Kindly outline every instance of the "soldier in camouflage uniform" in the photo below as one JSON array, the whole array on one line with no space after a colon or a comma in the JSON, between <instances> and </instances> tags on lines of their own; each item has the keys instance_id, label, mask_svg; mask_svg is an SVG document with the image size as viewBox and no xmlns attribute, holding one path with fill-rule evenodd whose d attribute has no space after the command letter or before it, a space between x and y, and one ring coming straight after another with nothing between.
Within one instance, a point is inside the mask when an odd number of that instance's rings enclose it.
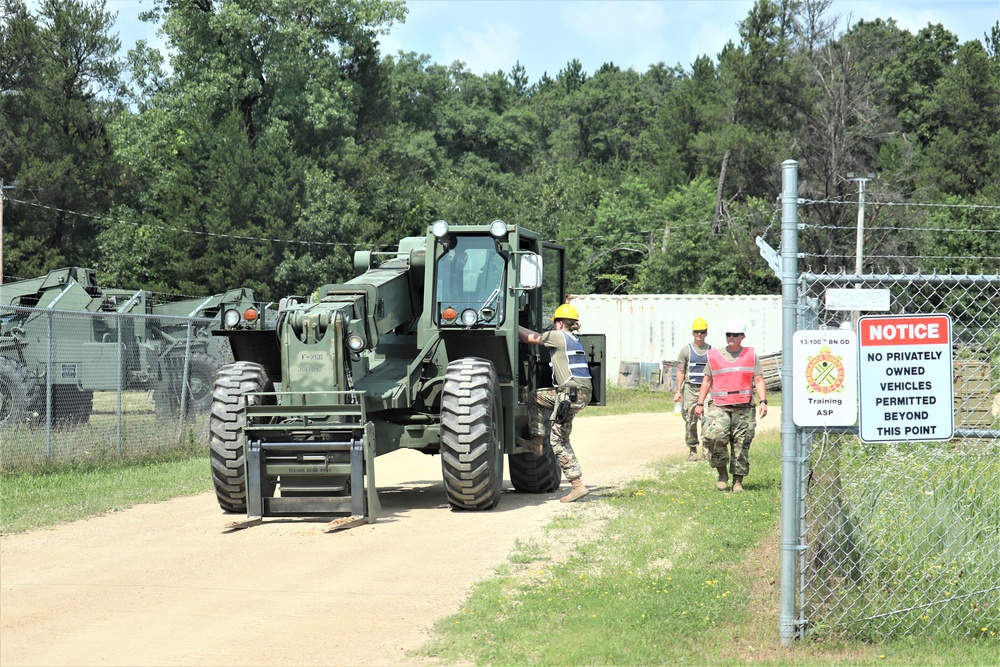
<instances>
[{"instance_id":1,"label":"soldier in camouflage uniform","mask_svg":"<svg viewBox=\"0 0 1000 667\"><path fill-rule=\"evenodd\" d=\"M686 345L680 350L676 370L676 391L673 402L682 404L682 412L685 423L685 438L689 451L688 461L698 461L698 451L701 440L698 431L700 422L704 428L704 420L695 418L693 409L698 401L705 367L707 367L707 355L712 346L705 342L708 326L707 321L700 317L694 320L692 326L693 342ZM704 458L708 459L708 451L706 446Z\"/></svg>"},{"instance_id":2,"label":"soldier in camouflage uniform","mask_svg":"<svg viewBox=\"0 0 1000 667\"><path fill-rule=\"evenodd\" d=\"M560 502L573 502L587 495L589 491L582 482L582 470L570 444L570 435L575 415L589 403L592 395L591 376L584 349L574 332L579 329L577 309L567 303L558 307L554 315L554 328L541 334L519 326L519 337L522 342L546 346L550 351L554 386L533 391L528 398L530 438L517 438L517 443L538 455L542 455L547 424L551 424L549 442L566 478L571 484L571 490Z\"/></svg>"},{"instance_id":3,"label":"soldier in camouflage uniform","mask_svg":"<svg viewBox=\"0 0 1000 667\"><path fill-rule=\"evenodd\" d=\"M741 346L747 330L745 323L737 317L726 322L726 348L722 350L711 349L695 413L699 417L705 413L704 405L710 393L713 400L712 408L708 411L703 429L704 443L710 451L710 465L718 471L716 489L728 490L729 472L733 475L732 492L743 492L742 481L749 471L749 449L755 433L756 420L752 398L755 391L759 400L758 407L761 419L767 415L766 387L759 358L753 348Z\"/></svg>"}]
</instances>

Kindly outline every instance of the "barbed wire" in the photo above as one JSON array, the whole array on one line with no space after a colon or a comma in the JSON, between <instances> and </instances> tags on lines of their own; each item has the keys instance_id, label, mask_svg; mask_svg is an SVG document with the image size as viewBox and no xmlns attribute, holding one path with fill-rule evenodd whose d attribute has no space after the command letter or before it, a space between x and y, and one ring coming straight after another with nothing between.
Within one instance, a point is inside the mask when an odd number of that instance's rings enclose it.
<instances>
[{"instance_id":1,"label":"barbed wire","mask_svg":"<svg viewBox=\"0 0 1000 667\"><path fill-rule=\"evenodd\" d=\"M1000 233L1000 229L994 229L934 227L874 227L868 226L865 231L919 231L942 232L964 232L987 233ZM806 229L823 229L849 231L852 233L856 232L856 227L852 225L819 225L808 223L801 223L799 228Z\"/></svg>"},{"instance_id":2,"label":"barbed wire","mask_svg":"<svg viewBox=\"0 0 1000 667\"><path fill-rule=\"evenodd\" d=\"M1000 210L1000 205L964 204L929 203L907 202L897 202L875 201L866 198L866 205L875 206L892 206L915 207L942 208L981 209L992 210ZM799 198L797 204L802 205L825 204L850 205L857 205L858 201L832 199L818 200Z\"/></svg>"},{"instance_id":3,"label":"barbed wire","mask_svg":"<svg viewBox=\"0 0 1000 667\"><path fill-rule=\"evenodd\" d=\"M953 259L1000 260L1000 256L984 256L976 255L972 256L952 255L880 255L866 254L863 259L891 259L895 260L904 259ZM855 259L856 255L825 253L799 253L799 258L830 258Z\"/></svg>"}]
</instances>

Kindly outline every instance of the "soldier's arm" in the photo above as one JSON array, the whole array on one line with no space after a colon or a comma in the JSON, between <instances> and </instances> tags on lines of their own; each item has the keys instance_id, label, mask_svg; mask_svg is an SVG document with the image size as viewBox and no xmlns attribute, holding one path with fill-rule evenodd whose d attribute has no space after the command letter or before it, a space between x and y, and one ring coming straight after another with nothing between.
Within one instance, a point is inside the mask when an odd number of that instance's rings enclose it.
<instances>
[{"instance_id":1,"label":"soldier's arm","mask_svg":"<svg viewBox=\"0 0 1000 667\"><path fill-rule=\"evenodd\" d=\"M763 375L755 375L754 380L755 388L759 401L758 405L759 415L762 419L767 414L766 391L766 384Z\"/></svg>"},{"instance_id":2,"label":"soldier's arm","mask_svg":"<svg viewBox=\"0 0 1000 667\"><path fill-rule=\"evenodd\" d=\"M698 400L694 409L697 417L704 413L704 405L712 385L712 379L710 375L706 373L702 382Z\"/></svg>"},{"instance_id":3,"label":"soldier's arm","mask_svg":"<svg viewBox=\"0 0 1000 667\"><path fill-rule=\"evenodd\" d=\"M530 344L539 345L543 344L542 336L538 333L523 326L519 326L519 337L522 342Z\"/></svg>"}]
</instances>

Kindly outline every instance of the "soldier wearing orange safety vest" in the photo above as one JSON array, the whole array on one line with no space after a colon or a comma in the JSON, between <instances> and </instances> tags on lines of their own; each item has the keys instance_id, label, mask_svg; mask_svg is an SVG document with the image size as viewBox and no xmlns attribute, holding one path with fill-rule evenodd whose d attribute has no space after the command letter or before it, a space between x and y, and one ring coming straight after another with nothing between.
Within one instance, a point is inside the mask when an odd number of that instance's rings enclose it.
<instances>
[{"instance_id":1,"label":"soldier wearing orange safety vest","mask_svg":"<svg viewBox=\"0 0 1000 667\"><path fill-rule=\"evenodd\" d=\"M725 491L729 488L729 472L733 475L732 492L743 492L742 482L749 471L749 452L756 425L753 396L757 394L759 415L762 419L767 413L766 387L759 358L752 347L743 347L742 342L746 334L746 325L740 318L731 318L725 325L727 346L723 349L711 349L708 354L708 361L695 410L696 417L706 416L702 434L705 446L709 449L710 465L718 471L717 489ZM706 415L704 405L710 394L713 406Z\"/></svg>"}]
</instances>

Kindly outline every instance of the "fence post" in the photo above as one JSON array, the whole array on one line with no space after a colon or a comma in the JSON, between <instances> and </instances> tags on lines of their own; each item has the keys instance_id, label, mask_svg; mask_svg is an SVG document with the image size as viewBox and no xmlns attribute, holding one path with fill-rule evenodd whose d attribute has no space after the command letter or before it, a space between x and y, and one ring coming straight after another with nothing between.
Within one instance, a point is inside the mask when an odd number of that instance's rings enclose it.
<instances>
[{"instance_id":1,"label":"fence post","mask_svg":"<svg viewBox=\"0 0 1000 667\"><path fill-rule=\"evenodd\" d=\"M187 326L187 333L185 347L184 364L182 374L182 379L180 391L180 409L178 421L177 442L179 445L182 441L183 431L186 419L187 400L189 391L188 386L190 379L191 353L191 349L193 333L193 320L189 318Z\"/></svg>"},{"instance_id":2,"label":"fence post","mask_svg":"<svg viewBox=\"0 0 1000 667\"><path fill-rule=\"evenodd\" d=\"M46 368L46 385L45 389L46 400L45 404L46 424L46 460L51 462L52 458L52 444L53 396L54 388L52 383L53 373L53 346L54 342L53 327L53 321L54 313L49 309L46 321L47 327Z\"/></svg>"},{"instance_id":3,"label":"fence post","mask_svg":"<svg viewBox=\"0 0 1000 667\"><path fill-rule=\"evenodd\" d=\"M797 326L797 308L798 250L797 246L798 202L797 161L787 160L782 163L782 223L781 261L782 271L782 360L781 373L782 395L781 445L782 461L781 496L781 567L780 590L780 640L783 645L789 645L797 636L795 586L795 579L798 544L799 513L796 500L798 488L797 433L793 418L792 369L791 364L794 332Z\"/></svg>"},{"instance_id":4,"label":"fence post","mask_svg":"<svg viewBox=\"0 0 1000 667\"><path fill-rule=\"evenodd\" d=\"M122 456L123 422L123 396L124 388L123 384L124 372L124 365L122 332L124 315L120 311L116 313L116 335L117 343L116 347L117 359L117 400L116 423L116 449L119 456Z\"/></svg>"}]
</instances>

